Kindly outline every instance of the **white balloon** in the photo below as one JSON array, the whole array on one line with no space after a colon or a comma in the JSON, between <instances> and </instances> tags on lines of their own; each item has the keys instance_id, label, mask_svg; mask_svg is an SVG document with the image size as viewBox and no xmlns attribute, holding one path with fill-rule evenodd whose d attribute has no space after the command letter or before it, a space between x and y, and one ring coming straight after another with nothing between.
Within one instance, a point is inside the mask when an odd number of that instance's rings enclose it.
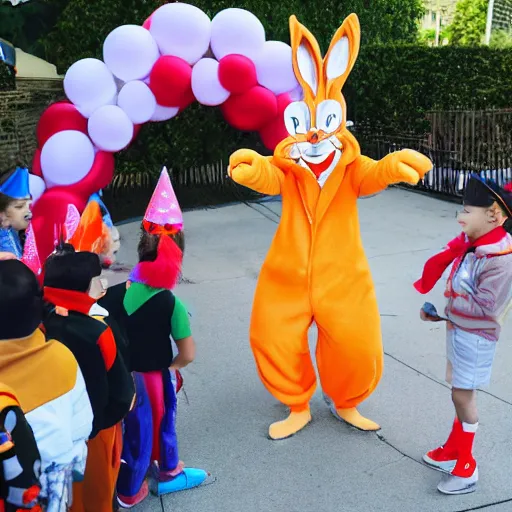
<instances>
[{"instance_id":1,"label":"white balloon","mask_svg":"<svg viewBox=\"0 0 512 512\"><path fill-rule=\"evenodd\" d=\"M116 84L112 74L104 62L97 59L89 58L75 62L68 70L64 79L64 88L67 98L78 107L83 107L85 111L91 113L98 108L111 102L117 92Z\"/></svg>"},{"instance_id":2,"label":"white balloon","mask_svg":"<svg viewBox=\"0 0 512 512\"><path fill-rule=\"evenodd\" d=\"M141 26L133 25L123 25L113 30L106 38L103 47L103 58L105 63L113 74L118 78L126 82L134 80L138 80L148 76L154 64L159 57L159 52L158 47L150 32Z\"/></svg>"},{"instance_id":3,"label":"white balloon","mask_svg":"<svg viewBox=\"0 0 512 512\"><path fill-rule=\"evenodd\" d=\"M152 122L158 122L165 121L169 120L177 115L179 111L179 107L165 107L157 104L154 114L151 119Z\"/></svg>"},{"instance_id":4,"label":"white balloon","mask_svg":"<svg viewBox=\"0 0 512 512\"><path fill-rule=\"evenodd\" d=\"M299 84L298 86L291 91L289 91L289 95L291 100L294 101L302 101L304 98L304 92L301 85Z\"/></svg>"},{"instance_id":5,"label":"white balloon","mask_svg":"<svg viewBox=\"0 0 512 512\"><path fill-rule=\"evenodd\" d=\"M191 84L194 95L199 103L210 106L220 105L226 101L231 93L223 87L219 80L218 73L219 63L215 59L207 58L203 58L195 64L192 71Z\"/></svg>"},{"instance_id":6,"label":"white balloon","mask_svg":"<svg viewBox=\"0 0 512 512\"><path fill-rule=\"evenodd\" d=\"M33 174L29 174L29 187L30 193L32 197L32 204L35 204L44 192L46 189L46 184L42 178Z\"/></svg>"},{"instance_id":7,"label":"white balloon","mask_svg":"<svg viewBox=\"0 0 512 512\"><path fill-rule=\"evenodd\" d=\"M278 41L267 41L258 55L254 59L259 84L265 87L277 95L290 91L296 88L298 84L293 68L292 59L292 49L288 44Z\"/></svg>"},{"instance_id":8,"label":"white balloon","mask_svg":"<svg viewBox=\"0 0 512 512\"><path fill-rule=\"evenodd\" d=\"M151 23L150 32L157 43L161 53L165 55L172 55L181 58L191 64L195 64L208 50L210 44L211 28L211 22L209 18L200 8L184 3L174 3L163 5L153 14Z\"/></svg>"},{"instance_id":9,"label":"white balloon","mask_svg":"<svg viewBox=\"0 0 512 512\"><path fill-rule=\"evenodd\" d=\"M243 9L235 8L228 8L218 13L212 20L211 32L211 48L218 61L225 56L231 54L236 54L243 55L252 59L261 51L265 42L265 30L259 19L252 13Z\"/></svg>"},{"instance_id":10,"label":"white balloon","mask_svg":"<svg viewBox=\"0 0 512 512\"><path fill-rule=\"evenodd\" d=\"M154 95L148 86L143 81L133 81L127 83L122 89L119 94L117 104L127 115L133 124L140 124L148 122L155 113L157 103Z\"/></svg>"},{"instance_id":11,"label":"white balloon","mask_svg":"<svg viewBox=\"0 0 512 512\"><path fill-rule=\"evenodd\" d=\"M109 105L96 110L93 115L89 118L88 125L88 129L89 135L94 144L101 150L111 152L116 152L122 150L131 142L134 132L134 125L127 115L120 107Z\"/></svg>"},{"instance_id":12,"label":"white balloon","mask_svg":"<svg viewBox=\"0 0 512 512\"><path fill-rule=\"evenodd\" d=\"M116 92L113 96L103 102L99 106L97 103L93 102L79 106L76 106L77 109L83 117L89 119L94 112L100 108L107 105L116 105L118 96Z\"/></svg>"},{"instance_id":13,"label":"white balloon","mask_svg":"<svg viewBox=\"0 0 512 512\"><path fill-rule=\"evenodd\" d=\"M66 130L57 133L48 139L44 145L41 152L41 166L45 182L47 187L62 185L71 185L77 183L88 174L94 162L95 154L93 145L88 137L80 131Z\"/></svg>"}]
</instances>

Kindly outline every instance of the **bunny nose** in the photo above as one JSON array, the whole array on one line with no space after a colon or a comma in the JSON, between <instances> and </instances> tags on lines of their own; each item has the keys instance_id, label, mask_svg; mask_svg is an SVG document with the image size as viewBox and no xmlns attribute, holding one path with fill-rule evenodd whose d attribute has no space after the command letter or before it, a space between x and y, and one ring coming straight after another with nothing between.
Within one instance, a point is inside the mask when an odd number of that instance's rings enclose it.
<instances>
[{"instance_id":1,"label":"bunny nose","mask_svg":"<svg viewBox=\"0 0 512 512\"><path fill-rule=\"evenodd\" d=\"M318 143L319 138L318 133L316 130L312 130L308 132L307 137L307 141L312 144L314 144Z\"/></svg>"}]
</instances>

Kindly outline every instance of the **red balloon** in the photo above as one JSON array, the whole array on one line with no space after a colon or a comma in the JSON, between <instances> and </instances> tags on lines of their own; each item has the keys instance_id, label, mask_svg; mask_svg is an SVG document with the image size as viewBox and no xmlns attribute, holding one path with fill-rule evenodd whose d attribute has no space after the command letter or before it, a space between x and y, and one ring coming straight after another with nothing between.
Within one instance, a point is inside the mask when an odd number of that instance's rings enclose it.
<instances>
[{"instance_id":1,"label":"red balloon","mask_svg":"<svg viewBox=\"0 0 512 512\"><path fill-rule=\"evenodd\" d=\"M39 120L36 131L39 148L42 148L46 141L52 136L60 131L69 130L75 130L87 134L87 119L83 117L72 103L65 101L55 103L48 107L42 115Z\"/></svg>"},{"instance_id":2,"label":"red balloon","mask_svg":"<svg viewBox=\"0 0 512 512\"><path fill-rule=\"evenodd\" d=\"M173 56L161 56L154 65L150 75L150 88L155 96L158 104L167 107L184 107L193 95L191 87L191 82L192 68L187 62L180 58Z\"/></svg>"},{"instance_id":3,"label":"red balloon","mask_svg":"<svg viewBox=\"0 0 512 512\"><path fill-rule=\"evenodd\" d=\"M31 173L43 179L43 175L41 165L41 151L38 147L35 151L33 159Z\"/></svg>"},{"instance_id":4,"label":"red balloon","mask_svg":"<svg viewBox=\"0 0 512 512\"><path fill-rule=\"evenodd\" d=\"M284 113L289 104L293 102L293 101L290 96L289 93L285 93L278 96L277 97L278 111L278 115L284 115Z\"/></svg>"},{"instance_id":5,"label":"red balloon","mask_svg":"<svg viewBox=\"0 0 512 512\"><path fill-rule=\"evenodd\" d=\"M257 131L276 117L278 108L276 96L269 90L261 86L255 86L243 94L230 96L226 102L221 105L221 110L227 122L237 129L244 131Z\"/></svg>"},{"instance_id":6,"label":"red balloon","mask_svg":"<svg viewBox=\"0 0 512 512\"><path fill-rule=\"evenodd\" d=\"M84 210L88 200L84 200L68 190L69 187L56 187L51 189L46 190L33 207L33 217L31 223L33 229L39 256L41 262L44 262L53 251L55 243L55 226L59 226L63 224L65 220L67 212L67 208L69 204L75 205L80 213Z\"/></svg>"},{"instance_id":7,"label":"red balloon","mask_svg":"<svg viewBox=\"0 0 512 512\"><path fill-rule=\"evenodd\" d=\"M140 132L142 126L143 125L139 124L134 125L134 127L133 136L131 141L129 145L128 146L135 140Z\"/></svg>"},{"instance_id":8,"label":"red balloon","mask_svg":"<svg viewBox=\"0 0 512 512\"><path fill-rule=\"evenodd\" d=\"M278 113L276 117L262 128L260 129L259 134L264 145L270 150L275 150L276 146L289 135L286 129L284 119L284 112L287 107L292 101L288 93L277 96Z\"/></svg>"},{"instance_id":9,"label":"red balloon","mask_svg":"<svg viewBox=\"0 0 512 512\"><path fill-rule=\"evenodd\" d=\"M219 65L218 72L219 80L222 86L233 94L242 94L257 85L257 74L255 66L252 60L244 56L236 54L232 54L224 57L219 61Z\"/></svg>"},{"instance_id":10,"label":"red balloon","mask_svg":"<svg viewBox=\"0 0 512 512\"><path fill-rule=\"evenodd\" d=\"M153 14L151 16L146 19L142 26L143 26L144 29L150 30Z\"/></svg>"},{"instance_id":11,"label":"red balloon","mask_svg":"<svg viewBox=\"0 0 512 512\"><path fill-rule=\"evenodd\" d=\"M101 189L109 185L113 177L115 165L114 155L111 153L100 151L96 154L93 165L87 175L80 181L72 185L68 185L63 188L83 200L87 202L91 195Z\"/></svg>"},{"instance_id":12,"label":"red balloon","mask_svg":"<svg viewBox=\"0 0 512 512\"><path fill-rule=\"evenodd\" d=\"M38 201L34 204L32 222L40 259L44 261L54 249L54 226L63 223L66 216L68 204L74 204L80 213L82 213L91 195L110 184L113 177L115 163L113 154L101 151L96 154L92 168L82 180L72 185L54 187L46 190Z\"/></svg>"}]
</instances>

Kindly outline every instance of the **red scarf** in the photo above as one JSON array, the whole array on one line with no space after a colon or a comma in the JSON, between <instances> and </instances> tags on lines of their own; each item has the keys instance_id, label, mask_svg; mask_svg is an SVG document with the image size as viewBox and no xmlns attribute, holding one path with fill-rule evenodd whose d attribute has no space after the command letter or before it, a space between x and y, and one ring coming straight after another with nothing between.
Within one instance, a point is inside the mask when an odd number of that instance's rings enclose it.
<instances>
[{"instance_id":1,"label":"red scarf","mask_svg":"<svg viewBox=\"0 0 512 512\"><path fill-rule=\"evenodd\" d=\"M49 287L44 287L44 300L63 310L73 311L88 315L91 308L96 301L86 293Z\"/></svg>"},{"instance_id":2,"label":"red scarf","mask_svg":"<svg viewBox=\"0 0 512 512\"><path fill-rule=\"evenodd\" d=\"M464 256L470 249L491 244L497 243L503 239L507 234L503 227L498 227L480 238L473 242L469 241L464 233L452 240L444 251L432 257L426 262L421 279L414 283L415 288L420 294L425 294L431 291L442 276L444 272L456 259Z\"/></svg>"}]
</instances>

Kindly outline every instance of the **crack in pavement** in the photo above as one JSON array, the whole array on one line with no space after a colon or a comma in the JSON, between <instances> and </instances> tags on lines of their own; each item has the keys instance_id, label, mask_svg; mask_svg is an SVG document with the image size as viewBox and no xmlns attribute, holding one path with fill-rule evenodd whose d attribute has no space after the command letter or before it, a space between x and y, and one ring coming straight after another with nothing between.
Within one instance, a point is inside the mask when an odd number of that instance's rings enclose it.
<instances>
[{"instance_id":1,"label":"crack in pavement","mask_svg":"<svg viewBox=\"0 0 512 512\"><path fill-rule=\"evenodd\" d=\"M373 468L366 470L362 473L370 475L368 476L373 476L374 473L382 469L401 462L402 461L406 458L408 457L401 455L398 459L382 464L379 465Z\"/></svg>"},{"instance_id":2,"label":"crack in pavement","mask_svg":"<svg viewBox=\"0 0 512 512\"><path fill-rule=\"evenodd\" d=\"M378 439L401 455L400 459L384 465L382 467L397 463L405 459L408 459L420 465L426 469L431 469L421 461L405 453L386 439L383 434L376 432L375 434ZM448 389L452 389L448 385L424 373L389 353L384 352L386 356L392 359L425 378L430 380L435 383ZM474 507L456 511L453 512L471 512L485 509L507 503L512 503L512 498L494 502ZM374 259L382 257L394 256L402 254L408 254L431 251L434 249L423 249L404 251L394 253L377 255L367 258ZM512 403L482 389L480 392L512 407ZM250 207L272 222L278 225L278 222L266 215L256 208L245 202L246 206ZM281 218L278 214L269 208L265 206L263 206L273 213L276 217Z\"/></svg>"}]
</instances>

